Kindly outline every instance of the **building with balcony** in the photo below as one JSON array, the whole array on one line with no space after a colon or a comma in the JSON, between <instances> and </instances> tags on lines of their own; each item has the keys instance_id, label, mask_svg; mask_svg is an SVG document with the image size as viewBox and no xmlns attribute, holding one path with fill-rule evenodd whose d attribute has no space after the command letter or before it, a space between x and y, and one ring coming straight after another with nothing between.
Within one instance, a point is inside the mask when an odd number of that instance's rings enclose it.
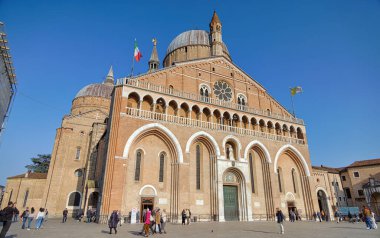
<instances>
[{"instance_id":1,"label":"building with balcony","mask_svg":"<svg viewBox=\"0 0 380 238\"><path fill-rule=\"evenodd\" d=\"M280 208L287 212L292 209L296 211L303 217L310 218L318 205L317 195L311 176L311 165L308 147L305 123L300 119L296 118L267 92L263 86L232 62L227 46L222 39L222 24L215 12L209 25L209 32L198 30L187 31L175 37L169 46L161 69L154 66L159 63L155 44L149 63L148 73L132 77L118 78L113 92L109 122L105 139L107 149L104 176L101 182L100 214L107 215L113 210L120 210L125 214L135 208L142 213L143 209L157 207L167 210L171 221L179 221L182 209L189 208L194 216L199 220L237 221L250 221L258 219L274 219L275 209Z\"/></svg>"}]
</instances>

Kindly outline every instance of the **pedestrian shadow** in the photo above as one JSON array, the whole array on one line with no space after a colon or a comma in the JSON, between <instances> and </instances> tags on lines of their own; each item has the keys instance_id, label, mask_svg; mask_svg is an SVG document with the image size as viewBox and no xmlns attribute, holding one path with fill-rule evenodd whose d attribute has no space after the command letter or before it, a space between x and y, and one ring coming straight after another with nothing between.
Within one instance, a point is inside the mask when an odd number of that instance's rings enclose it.
<instances>
[{"instance_id":1,"label":"pedestrian shadow","mask_svg":"<svg viewBox=\"0 0 380 238\"><path fill-rule=\"evenodd\" d=\"M365 230L365 228L359 227L347 227L341 226L343 227L331 227L329 228L338 229L338 228L341 229L348 229L361 230Z\"/></svg>"},{"instance_id":2,"label":"pedestrian shadow","mask_svg":"<svg viewBox=\"0 0 380 238\"><path fill-rule=\"evenodd\" d=\"M128 231L129 233L136 236L140 236L143 235L141 232L135 231Z\"/></svg>"},{"instance_id":3,"label":"pedestrian shadow","mask_svg":"<svg viewBox=\"0 0 380 238\"><path fill-rule=\"evenodd\" d=\"M13 238L17 237L17 234L13 234L15 235L6 236L5 238Z\"/></svg>"},{"instance_id":4,"label":"pedestrian shadow","mask_svg":"<svg viewBox=\"0 0 380 238\"><path fill-rule=\"evenodd\" d=\"M270 234L277 234L279 233L273 232L264 231L252 230L244 230L242 231L251 232L261 233Z\"/></svg>"},{"instance_id":5,"label":"pedestrian shadow","mask_svg":"<svg viewBox=\"0 0 380 238\"><path fill-rule=\"evenodd\" d=\"M105 233L109 234L111 232L108 230L102 230L101 233Z\"/></svg>"}]
</instances>

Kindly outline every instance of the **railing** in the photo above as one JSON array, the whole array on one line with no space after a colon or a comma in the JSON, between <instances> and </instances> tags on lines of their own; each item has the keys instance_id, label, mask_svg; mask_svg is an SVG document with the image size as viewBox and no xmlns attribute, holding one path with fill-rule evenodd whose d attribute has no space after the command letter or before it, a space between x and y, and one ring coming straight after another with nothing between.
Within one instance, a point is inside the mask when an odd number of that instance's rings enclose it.
<instances>
[{"instance_id":1,"label":"railing","mask_svg":"<svg viewBox=\"0 0 380 238\"><path fill-rule=\"evenodd\" d=\"M147 120L151 120L163 122L167 122L184 126L201 128L204 129L216 130L236 134L249 136L258 137L270 140L303 145L305 144L304 140L290 137L281 135L277 135L264 132L261 132L244 128L237 127L210 122L197 120L189 118L182 117L171 115L159 113L131 108L127 107L125 115L129 116L139 118Z\"/></svg>"},{"instance_id":2,"label":"railing","mask_svg":"<svg viewBox=\"0 0 380 238\"><path fill-rule=\"evenodd\" d=\"M290 122L304 125L304 121L298 118L285 116L277 113L268 112L268 111L251 108L247 106L242 105L213 98L198 95L177 90L159 85L156 85L148 82L144 82L139 80L135 78L123 78L118 80L118 84L123 84L137 88L141 88L160 93L179 97L196 101L209 103L215 105L233 109L250 113L258 115L272 118L286 121Z\"/></svg>"}]
</instances>

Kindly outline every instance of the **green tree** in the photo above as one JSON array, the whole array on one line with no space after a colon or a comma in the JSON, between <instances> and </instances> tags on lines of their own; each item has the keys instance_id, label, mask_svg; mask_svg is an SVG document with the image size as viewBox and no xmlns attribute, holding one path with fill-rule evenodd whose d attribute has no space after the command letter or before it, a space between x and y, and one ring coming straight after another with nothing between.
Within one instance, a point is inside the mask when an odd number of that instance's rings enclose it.
<instances>
[{"instance_id":1,"label":"green tree","mask_svg":"<svg viewBox=\"0 0 380 238\"><path fill-rule=\"evenodd\" d=\"M51 154L38 154L37 157L35 157L31 158L32 164L25 166L29 171L40 173L47 173L48 171L51 158Z\"/></svg>"}]
</instances>

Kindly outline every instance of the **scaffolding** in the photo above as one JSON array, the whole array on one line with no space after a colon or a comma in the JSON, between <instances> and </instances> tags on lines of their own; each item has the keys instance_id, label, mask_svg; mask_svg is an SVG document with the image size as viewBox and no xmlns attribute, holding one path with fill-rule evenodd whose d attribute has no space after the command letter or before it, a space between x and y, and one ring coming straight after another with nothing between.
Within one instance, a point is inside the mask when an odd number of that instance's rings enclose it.
<instances>
[{"instance_id":1,"label":"scaffolding","mask_svg":"<svg viewBox=\"0 0 380 238\"><path fill-rule=\"evenodd\" d=\"M9 51L8 43L4 29L4 24L0 21L0 139L5 127L5 125L9 116L13 103L17 89L16 84L16 77L11 58L10 49Z\"/></svg>"}]
</instances>

